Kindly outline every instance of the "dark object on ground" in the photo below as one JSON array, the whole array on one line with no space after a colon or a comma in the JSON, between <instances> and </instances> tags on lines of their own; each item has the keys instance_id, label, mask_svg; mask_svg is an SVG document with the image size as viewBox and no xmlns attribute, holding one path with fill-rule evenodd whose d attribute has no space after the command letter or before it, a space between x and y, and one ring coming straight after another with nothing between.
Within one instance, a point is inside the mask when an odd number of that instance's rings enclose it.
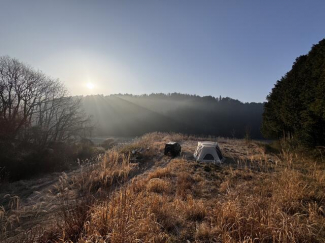
<instances>
[{"instance_id":1,"label":"dark object on ground","mask_svg":"<svg viewBox=\"0 0 325 243\"><path fill-rule=\"evenodd\" d=\"M130 156L131 156L130 158L130 162L133 163L137 163L144 159L146 156L146 151L147 153L150 149L149 146L148 148L139 148L132 150Z\"/></svg>"},{"instance_id":2,"label":"dark object on ground","mask_svg":"<svg viewBox=\"0 0 325 243\"><path fill-rule=\"evenodd\" d=\"M143 152L146 150L142 148L137 148L139 149L135 149L131 151L131 155L130 162L132 163L136 163L143 159Z\"/></svg>"},{"instance_id":3,"label":"dark object on ground","mask_svg":"<svg viewBox=\"0 0 325 243\"><path fill-rule=\"evenodd\" d=\"M164 154L166 155L170 155L174 157L178 156L179 154L180 156L181 150L181 145L179 143L175 142L170 142L165 145L165 147Z\"/></svg>"}]
</instances>

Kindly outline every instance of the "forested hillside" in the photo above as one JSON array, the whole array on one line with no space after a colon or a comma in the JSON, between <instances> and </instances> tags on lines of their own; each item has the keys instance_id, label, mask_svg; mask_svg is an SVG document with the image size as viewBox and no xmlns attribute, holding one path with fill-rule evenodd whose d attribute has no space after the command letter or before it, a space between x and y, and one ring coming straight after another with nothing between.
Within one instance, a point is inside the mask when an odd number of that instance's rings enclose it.
<instances>
[{"instance_id":1,"label":"forested hillside","mask_svg":"<svg viewBox=\"0 0 325 243\"><path fill-rule=\"evenodd\" d=\"M180 132L188 134L207 135L242 138L247 135L253 138L262 138L260 130L261 126L263 107L263 103L245 103L229 98L207 96L203 97L176 93L170 94L155 94L138 96L125 94L105 96L101 95L87 96L82 98L83 104L86 112L93 116L93 120L95 127L95 134L100 135L125 136L135 136L154 131L169 132Z\"/></svg>"},{"instance_id":2,"label":"forested hillside","mask_svg":"<svg viewBox=\"0 0 325 243\"><path fill-rule=\"evenodd\" d=\"M317 44L313 46L311 50L307 55L303 55L297 58L293 65L291 70L280 80L276 84L267 98L268 101L265 106L265 111L263 115L263 132L265 136L276 138L283 138L293 139L301 144L310 146L325 145L325 55L325 38Z\"/></svg>"}]
</instances>

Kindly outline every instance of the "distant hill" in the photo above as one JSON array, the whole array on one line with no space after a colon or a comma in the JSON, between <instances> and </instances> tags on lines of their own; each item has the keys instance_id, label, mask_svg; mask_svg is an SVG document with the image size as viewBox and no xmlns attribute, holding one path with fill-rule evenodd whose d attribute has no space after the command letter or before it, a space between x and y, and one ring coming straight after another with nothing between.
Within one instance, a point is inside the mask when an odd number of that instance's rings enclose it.
<instances>
[{"instance_id":1,"label":"distant hill","mask_svg":"<svg viewBox=\"0 0 325 243\"><path fill-rule=\"evenodd\" d=\"M247 133L253 138L257 139L262 137L260 130L262 119L263 107L263 103L245 103L229 98L217 98L210 96L203 97L192 95L174 93L170 94L133 95L125 94L121 94L105 96L101 95L95 95L82 97L82 103L86 112L93 116L93 120L96 128L95 135L112 136L136 136L155 131L168 132L179 132L188 134L207 135L243 138Z\"/></svg>"}]
</instances>

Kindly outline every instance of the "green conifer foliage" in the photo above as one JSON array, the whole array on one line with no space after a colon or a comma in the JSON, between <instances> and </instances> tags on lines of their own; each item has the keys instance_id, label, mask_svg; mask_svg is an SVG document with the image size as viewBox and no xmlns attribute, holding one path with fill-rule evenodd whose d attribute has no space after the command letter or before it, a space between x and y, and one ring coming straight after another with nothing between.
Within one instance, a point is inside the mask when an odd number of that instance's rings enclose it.
<instances>
[{"instance_id":1,"label":"green conifer foliage","mask_svg":"<svg viewBox=\"0 0 325 243\"><path fill-rule=\"evenodd\" d=\"M304 145L311 146L325 145L325 38L317 44L313 46L310 52L306 55L298 57L294 63L291 70L280 80L275 85L268 97L264 107L262 130L265 137L274 138L294 139Z\"/></svg>"}]
</instances>

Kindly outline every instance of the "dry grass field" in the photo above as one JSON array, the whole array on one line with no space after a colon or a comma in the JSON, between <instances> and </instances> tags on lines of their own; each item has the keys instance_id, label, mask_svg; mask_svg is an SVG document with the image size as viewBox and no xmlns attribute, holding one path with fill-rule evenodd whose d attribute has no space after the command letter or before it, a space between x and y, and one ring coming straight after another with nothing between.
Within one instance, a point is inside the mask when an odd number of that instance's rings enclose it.
<instances>
[{"instance_id":1,"label":"dry grass field","mask_svg":"<svg viewBox=\"0 0 325 243\"><path fill-rule=\"evenodd\" d=\"M60 179L24 196L14 195L15 188L11 188L13 193L1 195L3 205L0 210L1 240L5 242L187 242L325 242L325 161L316 162L299 154L283 151L277 155L266 153L265 146L253 141L217 138L226 159L222 165L195 163L192 155L199 140L217 140L213 138L202 138L190 137L178 134L152 133L144 136L127 145L114 148L101 157L96 164L84 166L73 172L61 175ZM173 140L182 144L182 156L174 158L163 156L164 143ZM21 184L20 189L18 194L22 195Z\"/></svg>"}]
</instances>

